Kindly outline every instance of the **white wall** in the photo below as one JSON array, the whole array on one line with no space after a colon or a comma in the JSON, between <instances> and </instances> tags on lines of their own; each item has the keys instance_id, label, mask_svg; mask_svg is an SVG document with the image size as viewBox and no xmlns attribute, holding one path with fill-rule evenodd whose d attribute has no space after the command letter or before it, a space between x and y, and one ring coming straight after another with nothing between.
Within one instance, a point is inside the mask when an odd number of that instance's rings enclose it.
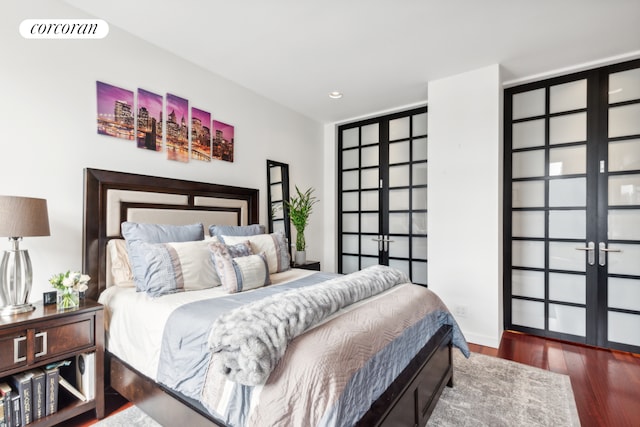
<instances>
[{"instance_id":1,"label":"white wall","mask_svg":"<svg viewBox=\"0 0 640 427\"><path fill-rule=\"evenodd\" d=\"M429 82L428 122L429 126L428 171L428 286L439 295L454 314L468 341L498 348L502 330L502 91L499 65L492 65L481 69Z\"/></svg>"},{"instance_id":2,"label":"white wall","mask_svg":"<svg viewBox=\"0 0 640 427\"><path fill-rule=\"evenodd\" d=\"M25 40L18 33L20 21L30 18L86 18L90 16L57 0L10 1L1 8L0 24L3 58L0 68L0 194L47 198L51 228L51 237L24 238L21 247L29 250L34 268L34 284L30 301L41 299L42 292L50 289L47 280L52 274L69 269L81 269L83 190L83 169L88 167L255 188L260 189L260 223L266 223L266 158L290 164L291 186L314 187L318 195L324 195L322 155L323 127L318 123L143 41L112 25L108 37L101 40ZM181 163L166 160L165 154L136 149L134 142L98 135L96 129L96 79L134 91L139 87L161 94L169 92L188 99L191 105L209 111L215 118L235 125L235 163L221 161ZM307 232L308 258L323 260L323 209L320 205L313 214ZM9 248L6 241L0 245L0 249Z\"/></svg>"}]
</instances>

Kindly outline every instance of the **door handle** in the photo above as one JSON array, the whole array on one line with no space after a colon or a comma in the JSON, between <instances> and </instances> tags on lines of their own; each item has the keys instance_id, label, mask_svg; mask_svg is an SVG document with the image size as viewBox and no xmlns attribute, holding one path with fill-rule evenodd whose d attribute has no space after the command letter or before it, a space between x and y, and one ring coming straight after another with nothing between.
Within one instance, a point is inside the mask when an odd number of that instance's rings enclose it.
<instances>
[{"instance_id":1,"label":"door handle","mask_svg":"<svg viewBox=\"0 0 640 427\"><path fill-rule=\"evenodd\" d=\"M384 250L384 239L382 235L381 235L376 238L373 238L370 240L378 242L378 251L380 252Z\"/></svg>"},{"instance_id":2,"label":"door handle","mask_svg":"<svg viewBox=\"0 0 640 427\"><path fill-rule=\"evenodd\" d=\"M574 249L579 250L586 251L587 253L587 258L589 265L594 265L595 263L595 245L593 241L589 241L586 247L578 247Z\"/></svg>"},{"instance_id":3,"label":"door handle","mask_svg":"<svg viewBox=\"0 0 640 427\"><path fill-rule=\"evenodd\" d=\"M606 253L609 252L621 252L621 250L619 249L610 249L606 248L606 243L600 241L599 246L599 265L601 266L605 266L606 264Z\"/></svg>"}]
</instances>

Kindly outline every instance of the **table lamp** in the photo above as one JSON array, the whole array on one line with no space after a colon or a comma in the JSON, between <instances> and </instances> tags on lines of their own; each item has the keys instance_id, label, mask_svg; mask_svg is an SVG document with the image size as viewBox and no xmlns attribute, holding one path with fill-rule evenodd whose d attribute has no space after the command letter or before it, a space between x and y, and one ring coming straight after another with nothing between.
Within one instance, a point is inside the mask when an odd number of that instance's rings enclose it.
<instances>
[{"instance_id":1,"label":"table lamp","mask_svg":"<svg viewBox=\"0 0 640 427\"><path fill-rule=\"evenodd\" d=\"M5 250L0 265L0 316L12 315L33 310L33 306L27 302L32 284L32 268L30 258L27 250L19 249L19 242L23 237L46 236L50 235L47 204L45 199L11 196L0 196L0 237L8 237L12 248Z\"/></svg>"}]
</instances>

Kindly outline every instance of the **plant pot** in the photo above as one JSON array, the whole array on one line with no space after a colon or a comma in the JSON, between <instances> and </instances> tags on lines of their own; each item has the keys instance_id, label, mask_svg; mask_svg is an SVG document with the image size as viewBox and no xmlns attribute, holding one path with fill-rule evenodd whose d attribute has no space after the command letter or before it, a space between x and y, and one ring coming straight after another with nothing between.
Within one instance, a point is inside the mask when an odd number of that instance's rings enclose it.
<instances>
[{"instance_id":1,"label":"plant pot","mask_svg":"<svg viewBox=\"0 0 640 427\"><path fill-rule=\"evenodd\" d=\"M296 251L295 254L295 265L304 265L306 262L306 251Z\"/></svg>"}]
</instances>

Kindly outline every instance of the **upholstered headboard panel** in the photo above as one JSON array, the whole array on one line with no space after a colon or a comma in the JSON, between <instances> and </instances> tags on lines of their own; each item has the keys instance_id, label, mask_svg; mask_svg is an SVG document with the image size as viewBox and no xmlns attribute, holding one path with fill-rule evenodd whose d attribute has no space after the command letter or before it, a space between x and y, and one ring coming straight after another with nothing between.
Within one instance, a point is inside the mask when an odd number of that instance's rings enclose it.
<instances>
[{"instance_id":1,"label":"upholstered headboard panel","mask_svg":"<svg viewBox=\"0 0 640 427\"><path fill-rule=\"evenodd\" d=\"M92 299L97 299L99 293L106 288L106 245L111 238L121 238L120 224L124 221L171 224L190 224L202 221L206 231L211 224L234 225L244 225L258 223L258 189L253 189L149 176L93 169L85 169L85 183L83 229L83 271L92 277L91 284L86 296Z\"/></svg>"}]
</instances>

